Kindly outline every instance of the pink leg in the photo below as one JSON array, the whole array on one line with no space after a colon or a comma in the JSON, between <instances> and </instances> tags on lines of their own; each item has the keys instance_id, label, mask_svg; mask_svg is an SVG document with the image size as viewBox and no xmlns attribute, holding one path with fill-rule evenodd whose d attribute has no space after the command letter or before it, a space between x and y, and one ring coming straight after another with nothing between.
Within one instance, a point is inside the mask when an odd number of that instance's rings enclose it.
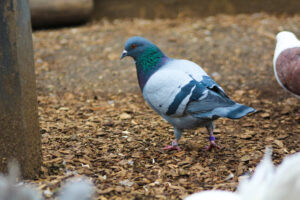
<instances>
[{"instance_id":1,"label":"pink leg","mask_svg":"<svg viewBox=\"0 0 300 200\"><path fill-rule=\"evenodd\" d=\"M300 116L300 109L299 109L296 115L299 116Z\"/></svg>"},{"instance_id":2,"label":"pink leg","mask_svg":"<svg viewBox=\"0 0 300 200\"><path fill-rule=\"evenodd\" d=\"M213 125L209 125L208 127L207 125L207 129L210 135L209 139L210 143L207 147L206 145L206 150L209 151L210 151L214 148L221 149L221 147L215 143L215 137L213 133Z\"/></svg>"},{"instance_id":3,"label":"pink leg","mask_svg":"<svg viewBox=\"0 0 300 200\"><path fill-rule=\"evenodd\" d=\"M215 143L215 136L213 135L209 137L210 143L207 147L206 145L206 150L209 151L210 151L214 148L221 149L221 147Z\"/></svg>"},{"instance_id":4,"label":"pink leg","mask_svg":"<svg viewBox=\"0 0 300 200\"><path fill-rule=\"evenodd\" d=\"M178 140L175 139L172 143L171 145L167 145L167 146L162 149L164 150L174 150L181 151L181 149L178 144Z\"/></svg>"}]
</instances>

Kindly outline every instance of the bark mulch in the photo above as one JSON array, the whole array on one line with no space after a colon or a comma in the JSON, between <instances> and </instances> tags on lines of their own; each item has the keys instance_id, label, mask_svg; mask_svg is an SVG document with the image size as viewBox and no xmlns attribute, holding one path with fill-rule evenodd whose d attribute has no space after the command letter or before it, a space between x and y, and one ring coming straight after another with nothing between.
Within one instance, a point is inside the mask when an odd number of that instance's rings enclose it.
<instances>
[{"instance_id":1,"label":"bark mulch","mask_svg":"<svg viewBox=\"0 0 300 200\"><path fill-rule=\"evenodd\" d=\"M53 199L63 181L70 177L84 175L92 179L97 189L96 199L181 199L189 194L199 191L213 189L235 190L240 178L253 171L263 155L266 145L271 145L274 150L273 158L276 164L280 163L284 156L300 150L300 118L294 114L300 105L299 101L279 87L275 79L272 66L273 51L275 46L275 36L278 31L285 30L294 31L300 38L300 16L276 16L258 13L250 15L221 15L199 19L145 20L139 19L129 20L99 21L80 27L38 31L34 33L35 60L36 66L40 123L42 140L43 165L38 178L32 182L36 183L47 199ZM186 130L180 143L183 151L165 152L161 149L173 139L173 128L145 104L138 87L134 63L131 59L118 60L125 42L131 35L142 35L155 43L170 57L190 59L203 67L224 89L236 101L256 108L259 112L239 120L220 119L216 121L216 139L224 149L207 153L204 148L208 143L208 135L205 129Z\"/></svg>"}]
</instances>

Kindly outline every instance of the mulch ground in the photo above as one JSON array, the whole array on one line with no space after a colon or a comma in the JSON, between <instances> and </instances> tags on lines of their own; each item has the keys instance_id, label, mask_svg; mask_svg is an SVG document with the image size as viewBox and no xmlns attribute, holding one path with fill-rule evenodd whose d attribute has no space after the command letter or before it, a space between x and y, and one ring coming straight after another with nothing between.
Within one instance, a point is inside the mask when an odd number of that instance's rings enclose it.
<instances>
[{"instance_id":1,"label":"mulch ground","mask_svg":"<svg viewBox=\"0 0 300 200\"><path fill-rule=\"evenodd\" d=\"M275 16L259 13L258 14L233 16L221 15L200 19L148 20L137 19L129 20L99 21L80 27L38 31L34 32L34 41L40 123L42 142L43 163L39 178L34 181L42 191L46 198L53 199L56 195L61 183L70 177L84 175L92 179L97 189L96 199L181 199L189 194L199 191L213 189L235 190L240 177L255 169L264 152L266 145L271 145L274 151L273 158L276 165L287 155L300 150L300 118L295 115L300 102L280 88L276 81L273 73L272 62L276 32L283 30L290 30L300 36L300 16ZM138 87L133 59L118 60L125 42L132 35L141 35L153 41L170 57L189 59L201 65L224 89L236 101L256 108L258 112L239 120L220 119L216 121L216 139L224 149L207 153L204 148L208 143L208 134L205 129L186 130L180 143L183 152L165 152L161 149L173 140L173 128L145 104Z\"/></svg>"}]
</instances>

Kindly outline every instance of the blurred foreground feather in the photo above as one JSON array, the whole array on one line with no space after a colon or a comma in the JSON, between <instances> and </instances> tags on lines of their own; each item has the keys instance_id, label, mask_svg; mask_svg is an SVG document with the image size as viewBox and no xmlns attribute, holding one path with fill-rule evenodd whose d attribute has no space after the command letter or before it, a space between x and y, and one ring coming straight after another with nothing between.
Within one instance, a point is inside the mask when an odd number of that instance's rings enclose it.
<instances>
[{"instance_id":1,"label":"blurred foreground feather","mask_svg":"<svg viewBox=\"0 0 300 200\"><path fill-rule=\"evenodd\" d=\"M3 175L0 175L0 200L41 200L43 199L40 191L37 190L34 185L22 182L20 182L19 178L20 172L18 164L15 162L11 162L8 166L9 171L7 176ZM94 192L94 187L91 181L86 178L73 178L66 182L58 196L58 200L92 200Z\"/></svg>"},{"instance_id":2,"label":"blurred foreground feather","mask_svg":"<svg viewBox=\"0 0 300 200\"><path fill-rule=\"evenodd\" d=\"M272 149L267 147L264 157L260 163L256 168L255 172L251 178L243 181L239 184L238 189L236 193L223 191L207 191L196 193L188 197L184 200L252 200L298 200L300 195L300 152L289 156L285 158L281 164L277 167L274 166L272 162Z\"/></svg>"}]
</instances>

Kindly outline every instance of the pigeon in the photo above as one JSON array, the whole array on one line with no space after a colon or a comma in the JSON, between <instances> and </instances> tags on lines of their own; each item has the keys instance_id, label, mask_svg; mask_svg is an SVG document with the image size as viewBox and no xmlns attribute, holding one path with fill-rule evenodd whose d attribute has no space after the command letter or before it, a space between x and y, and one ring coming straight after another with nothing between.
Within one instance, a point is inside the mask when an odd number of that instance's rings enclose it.
<instances>
[{"instance_id":1,"label":"pigeon","mask_svg":"<svg viewBox=\"0 0 300 200\"><path fill-rule=\"evenodd\" d=\"M273 61L274 72L279 85L289 92L295 96L300 99L300 42L297 38L293 32L283 31L278 33L276 37L277 41ZM297 114L300 115L300 108Z\"/></svg>"},{"instance_id":2,"label":"pigeon","mask_svg":"<svg viewBox=\"0 0 300 200\"><path fill-rule=\"evenodd\" d=\"M250 179L246 179L241 181L238 186L237 192L233 192L217 190L211 190L195 193L185 198L185 200L272 200L298 200L300 195L300 168L295 166L300 166L300 152L287 156L279 166L275 167L272 162L271 155L272 157L272 149L267 147L264 157L260 163L256 168L254 173Z\"/></svg>"},{"instance_id":3,"label":"pigeon","mask_svg":"<svg viewBox=\"0 0 300 200\"><path fill-rule=\"evenodd\" d=\"M151 108L160 115L174 127L174 132L175 138L171 145L166 146L163 150L181 150L178 143L184 129L194 129L200 127L206 127L208 131L210 144L205 148L208 150L221 147L215 143L215 137L213 133L214 127L213 121L221 117L233 119L237 119L255 111L255 109L235 102L229 98L221 87L211 78L207 74L202 68L193 62L187 60L175 59L167 57L157 46L143 37L135 36L128 39L125 44L124 50L120 58L121 59L128 56L134 59L137 71L138 82L144 98Z\"/></svg>"}]
</instances>

